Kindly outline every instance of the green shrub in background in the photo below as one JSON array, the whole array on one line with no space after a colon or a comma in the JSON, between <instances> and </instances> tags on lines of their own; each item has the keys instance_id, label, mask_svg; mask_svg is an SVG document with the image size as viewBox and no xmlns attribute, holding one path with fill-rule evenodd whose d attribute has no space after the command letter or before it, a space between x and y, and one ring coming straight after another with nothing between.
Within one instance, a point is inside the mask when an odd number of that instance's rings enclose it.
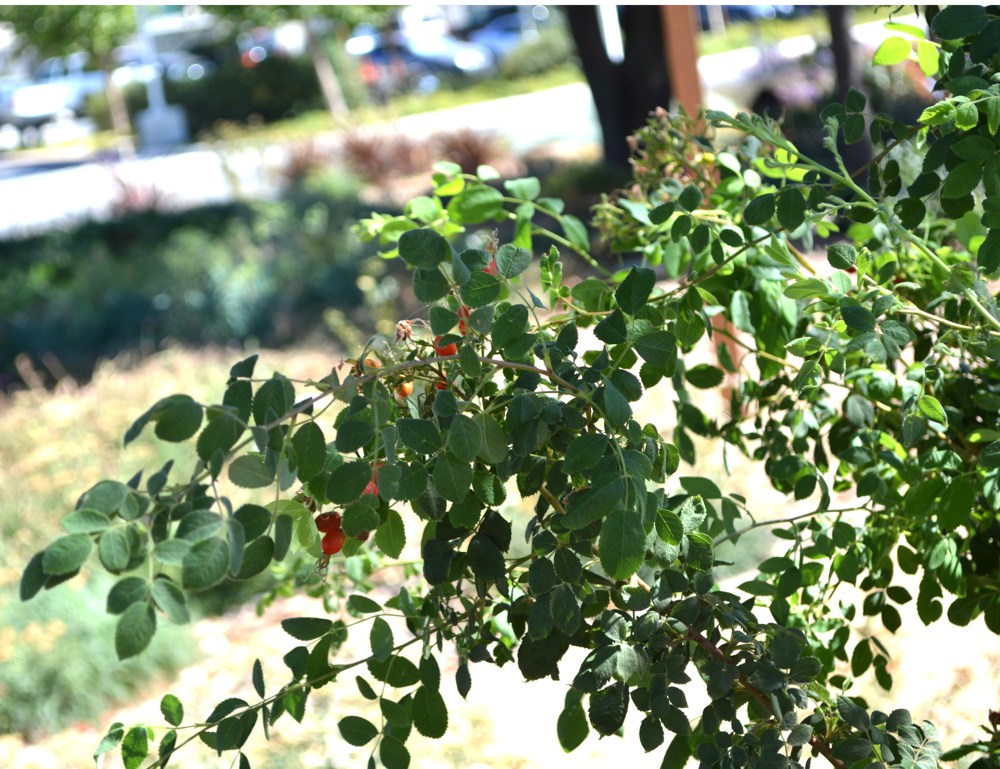
<instances>
[{"instance_id":1,"label":"green shrub in background","mask_svg":"<svg viewBox=\"0 0 1000 769\"><path fill-rule=\"evenodd\" d=\"M540 31L537 37L527 39L508 54L501 62L500 71L502 77L508 79L541 74L561 65L575 61L575 45L567 29L563 26L550 26Z\"/></svg>"},{"instance_id":2,"label":"green shrub in background","mask_svg":"<svg viewBox=\"0 0 1000 769\"><path fill-rule=\"evenodd\" d=\"M89 581L76 590L54 591L29 604L18 601L16 582L0 586L0 733L17 733L30 740L80 721L93 721L116 704L124 702L142 690L140 680L149 675L172 676L196 656L190 627L170 627L150 646L148 658L131 660L109 667L103 661L111 654L116 616L105 613L105 600L111 580L99 577Z\"/></svg>"},{"instance_id":3,"label":"green shrub in background","mask_svg":"<svg viewBox=\"0 0 1000 769\"><path fill-rule=\"evenodd\" d=\"M6 268L0 278L0 362L0 377L15 378L14 359L23 352L35 357L51 352L72 375L87 377L97 359L137 345L155 346L167 338L198 344L253 340L280 346L319 326L324 309L333 305L349 312L363 302L355 281L359 265L374 248L361 245L348 229L360 212L355 196L342 188L343 198L330 198L304 192L286 200L215 206L179 213L140 212L112 222L87 224L77 229L0 243L0 256Z\"/></svg>"},{"instance_id":4,"label":"green shrub in background","mask_svg":"<svg viewBox=\"0 0 1000 769\"><path fill-rule=\"evenodd\" d=\"M252 68L244 68L238 60L224 61L217 70L197 80L166 81L164 85L166 99L171 104L182 106L186 111L190 134L194 137L209 133L219 121L245 124L252 122L271 123L309 111L324 108L313 64L306 58L269 57ZM148 106L145 86L134 84L125 89L126 101L133 122L136 113ZM100 127L106 130L111 127L106 98L102 92L88 101L88 108Z\"/></svg>"}]
</instances>

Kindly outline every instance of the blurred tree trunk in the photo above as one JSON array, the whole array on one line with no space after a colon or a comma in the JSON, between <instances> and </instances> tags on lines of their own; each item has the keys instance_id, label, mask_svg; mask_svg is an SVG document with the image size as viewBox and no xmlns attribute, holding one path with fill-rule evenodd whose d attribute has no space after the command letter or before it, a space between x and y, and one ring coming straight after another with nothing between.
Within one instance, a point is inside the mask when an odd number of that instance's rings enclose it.
<instances>
[{"instance_id":1,"label":"blurred tree trunk","mask_svg":"<svg viewBox=\"0 0 1000 769\"><path fill-rule=\"evenodd\" d=\"M629 156L627 137L644 124L649 113L657 107L669 107L672 92L663 49L663 34L660 9L657 5L645 6L619 6L624 46L624 60L618 64L610 60L603 42L596 8L592 6L566 6L565 10L585 76L591 89L601 126L605 162L627 168Z\"/></svg>"},{"instance_id":2,"label":"blurred tree trunk","mask_svg":"<svg viewBox=\"0 0 1000 769\"><path fill-rule=\"evenodd\" d=\"M849 6L825 6L831 37L831 49L834 61L837 100L844 103L851 88L864 92L859 75L851 32L853 8ZM861 141L842 147L845 163L848 169L853 175L868 164L872 158L874 152L867 132ZM867 174L863 172L855 176L863 183L867 180Z\"/></svg>"},{"instance_id":3,"label":"blurred tree trunk","mask_svg":"<svg viewBox=\"0 0 1000 769\"><path fill-rule=\"evenodd\" d=\"M135 145L133 137L133 129L129 115L123 89L113 80L110 69L104 70L106 76L105 89L113 132L115 136L118 154L121 159L133 159L135 155Z\"/></svg>"},{"instance_id":4,"label":"blurred tree trunk","mask_svg":"<svg viewBox=\"0 0 1000 769\"><path fill-rule=\"evenodd\" d=\"M311 23L308 19L305 25L307 50L314 66L321 91L329 112L335 117L340 117L348 114L348 109L339 80L332 64L331 60L322 43L316 34Z\"/></svg>"}]
</instances>

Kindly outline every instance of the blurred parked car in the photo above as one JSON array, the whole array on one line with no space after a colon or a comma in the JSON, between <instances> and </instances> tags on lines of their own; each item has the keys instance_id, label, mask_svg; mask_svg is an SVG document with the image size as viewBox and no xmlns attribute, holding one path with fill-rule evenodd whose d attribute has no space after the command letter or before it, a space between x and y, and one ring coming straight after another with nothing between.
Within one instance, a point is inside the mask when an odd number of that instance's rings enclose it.
<instances>
[{"instance_id":1,"label":"blurred parked car","mask_svg":"<svg viewBox=\"0 0 1000 769\"><path fill-rule=\"evenodd\" d=\"M87 56L83 52L66 56L50 58L44 61L31 80L21 79L5 80L0 87L0 124L10 124L19 129L38 128L63 116L76 116L84 114L88 97L103 90L105 83L105 73L98 71L86 70Z\"/></svg>"},{"instance_id":2,"label":"blurred parked car","mask_svg":"<svg viewBox=\"0 0 1000 769\"><path fill-rule=\"evenodd\" d=\"M428 92L435 90L440 84L440 76L447 74L461 74L475 76L487 76L496 73L496 58L487 47L463 41L449 34L431 33L424 28L407 32L377 30L370 25L359 25L345 44L346 52L360 60L360 70L365 84L377 99L381 100L395 93L408 90Z\"/></svg>"},{"instance_id":3,"label":"blurred parked car","mask_svg":"<svg viewBox=\"0 0 1000 769\"><path fill-rule=\"evenodd\" d=\"M537 30L533 27L525 28L521 12L504 13L469 33L469 41L489 49L496 59L500 60L524 42L526 38L537 35Z\"/></svg>"}]
</instances>

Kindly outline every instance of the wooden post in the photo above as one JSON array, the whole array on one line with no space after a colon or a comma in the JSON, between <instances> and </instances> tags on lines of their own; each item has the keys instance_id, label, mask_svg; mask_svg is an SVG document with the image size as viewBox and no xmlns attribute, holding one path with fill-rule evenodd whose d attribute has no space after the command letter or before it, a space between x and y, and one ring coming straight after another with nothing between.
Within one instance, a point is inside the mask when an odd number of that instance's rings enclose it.
<instances>
[{"instance_id":1,"label":"wooden post","mask_svg":"<svg viewBox=\"0 0 1000 769\"><path fill-rule=\"evenodd\" d=\"M674 97L677 103L691 116L696 116L703 102L701 83L697 67L698 55L696 41L699 31L696 6L664 5L661 9L665 57Z\"/></svg>"}]
</instances>

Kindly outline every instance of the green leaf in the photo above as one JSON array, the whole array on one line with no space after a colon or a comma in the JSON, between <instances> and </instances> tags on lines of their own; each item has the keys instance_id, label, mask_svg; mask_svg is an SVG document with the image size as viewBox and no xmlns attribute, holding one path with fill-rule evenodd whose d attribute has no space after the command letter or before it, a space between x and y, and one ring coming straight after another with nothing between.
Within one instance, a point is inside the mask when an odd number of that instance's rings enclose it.
<instances>
[{"instance_id":1,"label":"green leaf","mask_svg":"<svg viewBox=\"0 0 1000 769\"><path fill-rule=\"evenodd\" d=\"M88 535L81 533L75 533L58 538L45 549L42 564L44 572L48 575L60 575L73 573L79 569L87 559L93 547L92 539Z\"/></svg>"},{"instance_id":2,"label":"green leaf","mask_svg":"<svg viewBox=\"0 0 1000 769\"><path fill-rule=\"evenodd\" d=\"M616 733L623 725L628 708L628 687L623 682L615 682L608 687L590 695L589 714L590 723L600 735L606 736Z\"/></svg>"},{"instance_id":3,"label":"green leaf","mask_svg":"<svg viewBox=\"0 0 1000 769\"><path fill-rule=\"evenodd\" d=\"M659 719L655 716L649 713L640 724L639 735L640 743L645 751L649 752L655 749L661 745L664 739L664 731Z\"/></svg>"},{"instance_id":4,"label":"green leaf","mask_svg":"<svg viewBox=\"0 0 1000 769\"><path fill-rule=\"evenodd\" d=\"M230 559L228 543L219 538L212 538L195 544L184 558L182 564L182 578L185 589L193 591L204 590L222 582L227 575Z\"/></svg>"},{"instance_id":5,"label":"green leaf","mask_svg":"<svg viewBox=\"0 0 1000 769\"><path fill-rule=\"evenodd\" d=\"M107 596L106 609L108 613L116 615L121 614L134 603L145 601L149 595L149 586L145 578L131 575L120 580L112 587Z\"/></svg>"},{"instance_id":6,"label":"green leaf","mask_svg":"<svg viewBox=\"0 0 1000 769\"><path fill-rule=\"evenodd\" d=\"M934 43L924 40L917 40L917 49L918 63L923 73L928 77L933 77L939 71L939 49Z\"/></svg>"},{"instance_id":7,"label":"green leaf","mask_svg":"<svg viewBox=\"0 0 1000 769\"><path fill-rule=\"evenodd\" d=\"M842 696L838 696L836 702L838 711L844 722L856 729L864 731L868 729L870 725L870 718L866 711L851 700Z\"/></svg>"},{"instance_id":8,"label":"green leaf","mask_svg":"<svg viewBox=\"0 0 1000 769\"><path fill-rule=\"evenodd\" d=\"M840 307L842 318L849 329L859 332L865 332L872 331L876 325L876 317L869 309L855 302L855 300L845 299L841 301Z\"/></svg>"},{"instance_id":9,"label":"green leaf","mask_svg":"<svg viewBox=\"0 0 1000 769\"><path fill-rule=\"evenodd\" d=\"M342 453L352 453L366 446L374 439L376 431L374 426L370 422L359 419L348 419L341 423L338 429L335 443L336 449Z\"/></svg>"},{"instance_id":10,"label":"green leaf","mask_svg":"<svg viewBox=\"0 0 1000 769\"><path fill-rule=\"evenodd\" d=\"M450 287L447 279L439 269L430 270L420 269L414 269L412 279L412 283L414 295L419 301L427 303L433 302L443 298L449 293Z\"/></svg>"},{"instance_id":11,"label":"green leaf","mask_svg":"<svg viewBox=\"0 0 1000 769\"><path fill-rule=\"evenodd\" d=\"M393 633L387 622L381 617L376 617L372 623L370 630L370 645L374 659L378 661L387 661L393 652L394 644Z\"/></svg>"},{"instance_id":12,"label":"green leaf","mask_svg":"<svg viewBox=\"0 0 1000 769\"><path fill-rule=\"evenodd\" d=\"M873 63L878 66L889 66L897 64L908 59L912 51L912 45L910 41L904 38L896 36L892 36L884 40L874 54Z\"/></svg>"},{"instance_id":13,"label":"green leaf","mask_svg":"<svg viewBox=\"0 0 1000 769\"><path fill-rule=\"evenodd\" d=\"M459 414L454 417L448 430L447 451L460 460L471 462L477 457L482 447L482 433L479 427L473 419L463 414Z\"/></svg>"},{"instance_id":14,"label":"green leaf","mask_svg":"<svg viewBox=\"0 0 1000 769\"><path fill-rule=\"evenodd\" d=\"M82 508L75 511L66 516L60 521L60 525L69 533L96 533L105 530L111 526L111 520L107 514L96 510Z\"/></svg>"},{"instance_id":15,"label":"green leaf","mask_svg":"<svg viewBox=\"0 0 1000 769\"><path fill-rule=\"evenodd\" d=\"M379 746L379 756L386 769L408 769L410 762L410 755L403 742L399 739L390 735L384 735L381 740Z\"/></svg>"},{"instance_id":16,"label":"green leaf","mask_svg":"<svg viewBox=\"0 0 1000 769\"><path fill-rule=\"evenodd\" d=\"M383 520L375 532L375 543L381 551L391 558L399 558L406 541L405 530L402 518L397 511L391 509L383 515Z\"/></svg>"},{"instance_id":17,"label":"green leaf","mask_svg":"<svg viewBox=\"0 0 1000 769\"><path fill-rule=\"evenodd\" d=\"M155 435L161 439L170 442L182 442L194 436L201 426L203 417L203 408L188 395L174 395L162 400L154 407L156 411L152 418L156 421Z\"/></svg>"},{"instance_id":18,"label":"green leaf","mask_svg":"<svg viewBox=\"0 0 1000 769\"><path fill-rule=\"evenodd\" d=\"M693 211L699 207L703 199L703 195L702 190L690 183L680 194L677 198L678 204L688 212Z\"/></svg>"},{"instance_id":19,"label":"green leaf","mask_svg":"<svg viewBox=\"0 0 1000 769\"><path fill-rule=\"evenodd\" d=\"M590 238L586 227L581 220L572 215L566 214L559 218L560 223L567 238L574 246L584 252L590 253Z\"/></svg>"},{"instance_id":20,"label":"green leaf","mask_svg":"<svg viewBox=\"0 0 1000 769\"><path fill-rule=\"evenodd\" d=\"M326 487L326 496L332 502L339 504L351 503L360 497L366 486L372 479L372 468L368 463L361 461L353 461L342 465L332 472Z\"/></svg>"},{"instance_id":21,"label":"green leaf","mask_svg":"<svg viewBox=\"0 0 1000 769\"><path fill-rule=\"evenodd\" d=\"M147 602L133 604L123 612L117 623L115 637L115 648L118 659L123 660L137 655L147 648L155 633L156 627L156 618L154 610Z\"/></svg>"},{"instance_id":22,"label":"green leaf","mask_svg":"<svg viewBox=\"0 0 1000 769\"><path fill-rule=\"evenodd\" d=\"M1000 127L1000 96L992 96L985 101L984 106L987 118L988 129L991 135L996 136Z\"/></svg>"},{"instance_id":23,"label":"green leaf","mask_svg":"<svg viewBox=\"0 0 1000 769\"><path fill-rule=\"evenodd\" d=\"M503 194L498 190L485 185L469 186L453 198L447 206L447 211L452 218L464 223L478 223L495 218L503 214Z\"/></svg>"},{"instance_id":24,"label":"green leaf","mask_svg":"<svg viewBox=\"0 0 1000 769\"><path fill-rule=\"evenodd\" d=\"M400 440L406 446L421 454L432 454L441 449L442 445L441 435L436 425L433 421L422 419L400 418L396 423Z\"/></svg>"},{"instance_id":25,"label":"green leaf","mask_svg":"<svg viewBox=\"0 0 1000 769\"><path fill-rule=\"evenodd\" d=\"M240 487L250 489L268 487L274 480L274 473L258 456L244 455L237 458L230 464L228 472L230 481Z\"/></svg>"},{"instance_id":26,"label":"green leaf","mask_svg":"<svg viewBox=\"0 0 1000 769\"><path fill-rule=\"evenodd\" d=\"M706 364L699 364L685 372L685 377L690 384L700 389L712 389L718 386L724 380L724 372L720 368Z\"/></svg>"},{"instance_id":27,"label":"green leaf","mask_svg":"<svg viewBox=\"0 0 1000 769\"><path fill-rule=\"evenodd\" d=\"M105 569L114 574L119 573L127 568L131 555L131 548L126 530L122 528L111 528L104 532L98 541L98 556Z\"/></svg>"},{"instance_id":28,"label":"green leaf","mask_svg":"<svg viewBox=\"0 0 1000 769\"><path fill-rule=\"evenodd\" d=\"M283 619L281 626L284 631L297 640L310 641L321 637L333 629L333 622L325 618L300 618Z\"/></svg>"},{"instance_id":29,"label":"green leaf","mask_svg":"<svg viewBox=\"0 0 1000 769\"><path fill-rule=\"evenodd\" d=\"M293 435L291 441L298 463L296 470L297 476L300 481L305 482L319 474L323 469L327 460L326 440L321 428L314 422L306 422Z\"/></svg>"},{"instance_id":30,"label":"green leaf","mask_svg":"<svg viewBox=\"0 0 1000 769\"><path fill-rule=\"evenodd\" d=\"M805 221L805 215L807 204L805 197L797 187L787 187L778 195L777 204L777 214L779 223L790 232L797 230Z\"/></svg>"},{"instance_id":31,"label":"green leaf","mask_svg":"<svg viewBox=\"0 0 1000 769\"><path fill-rule=\"evenodd\" d=\"M635 340L634 347L636 353L656 368L661 370L668 376L672 375L677 360L677 348L676 337L668 331L660 330L642 336Z\"/></svg>"},{"instance_id":32,"label":"green leaf","mask_svg":"<svg viewBox=\"0 0 1000 769\"><path fill-rule=\"evenodd\" d=\"M160 710L168 724L175 726L179 726L183 722L184 712L183 706L180 700L174 695L168 693L161 699Z\"/></svg>"},{"instance_id":33,"label":"green leaf","mask_svg":"<svg viewBox=\"0 0 1000 769\"><path fill-rule=\"evenodd\" d=\"M447 241L440 234L430 229L422 228L406 231L400 236L398 244L399 256L409 265L416 268L427 270L432 270L451 256L451 249Z\"/></svg>"},{"instance_id":34,"label":"green leaf","mask_svg":"<svg viewBox=\"0 0 1000 769\"><path fill-rule=\"evenodd\" d=\"M19 589L19 597L22 602L28 601L40 592L45 585L49 578L45 573L42 564L44 556L44 551L40 551L31 558L26 566L21 579Z\"/></svg>"},{"instance_id":35,"label":"green leaf","mask_svg":"<svg viewBox=\"0 0 1000 769\"><path fill-rule=\"evenodd\" d=\"M570 753L582 744L588 735L589 729L586 714L581 703L580 693L570 688L566 696L564 707L557 719L557 736L561 747L566 753Z\"/></svg>"},{"instance_id":36,"label":"green leaf","mask_svg":"<svg viewBox=\"0 0 1000 769\"><path fill-rule=\"evenodd\" d=\"M644 555L646 535L642 523L642 515L634 511L618 510L610 513L603 523L600 535L599 548L601 564L605 571L615 579L627 579L641 567Z\"/></svg>"},{"instance_id":37,"label":"green leaf","mask_svg":"<svg viewBox=\"0 0 1000 769\"><path fill-rule=\"evenodd\" d=\"M581 493L573 494L568 501L568 508L566 513L561 519L561 524L570 529L580 529L605 516L621 503L624 492L624 481L620 478L616 478L599 486L593 487Z\"/></svg>"},{"instance_id":38,"label":"green leaf","mask_svg":"<svg viewBox=\"0 0 1000 769\"><path fill-rule=\"evenodd\" d=\"M919 397L916 402L916 408L918 413L927 420L937 422L947 426L948 421L947 416L940 402L933 396L925 394Z\"/></svg>"},{"instance_id":39,"label":"green leaf","mask_svg":"<svg viewBox=\"0 0 1000 769\"><path fill-rule=\"evenodd\" d=\"M503 277L512 278L522 273L530 266L532 259L531 253L524 249L510 244L505 244L498 249L495 256L498 274Z\"/></svg>"},{"instance_id":40,"label":"green leaf","mask_svg":"<svg viewBox=\"0 0 1000 769\"><path fill-rule=\"evenodd\" d=\"M766 193L756 197L748 203L744 210L743 215L745 223L752 226L762 225L771 219L775 212L776 204L776 195L772 193Z\"/></svg>"},{"instance_id":41,"label":"green leaf","mask_svg":"<svg viewBox=\"0 0 1000 769\"><path fill-rule=\"evenodd\" d=\"M171 580L163 576L159 576L154 579L150 589L151 596L156 606L165 613L169 620L176 624L185 624L191 619L186 606L186 599L182 590Z\"/></svg>"},{"instance_id":42,"label":"green leaf","mask_svg":"<svg viewBox=\"0 0 1000 769\"><path fill-rule=\"evenodd\" d=\"M239 439L245 428L243 423L235 416L227 411L214 414L210 414L210 420L199 435L196 446L199 458L206 462L210 461L216 452L227 453Z\"/></svg>"},{"instance_id":43,"label":"green leaf","mask_svg":"<svg viewBox=\"0 0 1000 769\"><path fill-rule=\"evenodd\" d=\"M554 627L565 636L572 637L576 632L582 621L582 617L579 604L570 586L566 584L561 584L552 589L550 604Z\"/></svg>"},{"instance_id":44,"label":"green leaf","mask_svg":"<svg viewBox=\"0 0 1000 769\"><path fill-rule=\"evenodd\" d=\"M986 26L989 20L985 8L977 6L960 6L956 5L943 8L933 19L931 24L932 30L939 38L946 40L957 39L971 36L980 31Z\"/></svg>"},{"instance_id":45,"label":"green leaf","mask_svg":"<svg viewBox=\"0 0 1000 769\"><path fill-rule=\"evenodd\" d=\"M115 722L110 726L108 731L101 740L93 756L96 762L100 765L99 758L106 753L114 749L123 739L125 732L122 722Z\"/></svg>"},{"instance_id":46,"label":"green leaf","mask_svg":"<svg viewBox=\"0 0 1000 769\"><path fill-rule=\"evenodd\" d=\"M857 264L857 252L851 244L841 243L829 245L827 255L828 261L834 268L844 270L849 269Z\"/></svg>"},{"instance_id":47,"label":"green leaf","mask_svg":"<svg viewBox=\"0 0 1000 769\"><path fill-rule=\"evenodd\" d=\"M609 446L609 440L605 435L598 433L583 433L575 438L569 445L566 450L563 466L563 473L573 474L588 470L594 467L601 461Z\"/></svg>"},{"instance_id":48,"label":"green leaf","mask_svg":"<svg viewBox=\"0 0 1000 769\"><path fill-rule=\"evenodd\" d=\"M995 228L990 230L985 239L980 245L977 255L977 262L980 267L986 274L990 274L994 273L1000 269L1000 228Z\"/></svg>"},{"instance_id":49,"label":"green leaf","mask_svg":"<svg viewBox=\"0 0 1000 769\"><path fill-rule=\"evenodd\" d=\"M224 521L219 514L206 511L194 511L186 515L181 521L175 534L175 538L194 543L213 537L222 527Z\"/></svg>"},{"instance_id":50,"label":"green leaf","mask_svg":"<svg viewBox=\"0 0 1000 769\"><path fill-rule=\"evenodd\" d=\"M422 685L414 694L412 711L413 723L418 732L426 737L437 739L441 737L447 732L448 718L447 708L443 698L439 692Z\"/></svg>"},{"instance_id":51,"label":"green leaf","mask_svg":"<svg viewBox=\"0 0 1000 769\"><path fill-rule=\"evenodd\" d=\"M366 719L352 715L343 717L338 723L338 728L345 741L349 744L359 747L364 746L378 735L378 730L375 725Z\"/></svg>"},{"instance_id":52,"label":"green leaf","mask_svg":"<svg viewBox=\"0 0 1000 769\"><path fill-rule=\"evenodd\" d=\"M978 185L982 177L982 164L975 161L964 161L953 168L946 177L942 186L941 193L942 198L961 198L972 192Z\"/></svg>"},{"instance_id":53,"label":"green leaf","mask_svg":"<svg viewBox=\"0 0 1000 769\"><path fill-rule=\"evenodd\" d=\"M461 460L446 452L439 456L435 462L432 474L432 478L435 488L442 497L453 502L461 502L469 493L473 478L473 471L469 462Z\"/></svg>"},{"instance_id":54,"label":"green leaf","mask_svg":"<svg viewBox=\"0 0 1000 769\"><path fill-rule=\"evenodd\" d=\"M995 469L1000 468L1000 441L994 441L986 446L980 451L978 459L980 464L985 468L990 469Z\"/></svg>"},{"instance_id":55,"label":"green leaf","mask_svg":"<svg viewBox=\"0 0 1000 769\"><path fill-rule=\"evenodd\" d=\"M615 297L619 306L624 312L634 316L642 309L653 290L656 278L653 270L645 268L633 268L618 287L615 293Z\"/></svg>"},{"instance_id":56,"label":"green leaf","mask_svg":"<svg viewBox=\"0 0 1000 769\"><path fill-rule=\"evenodd\" d=\"M129 730L122 741L121 749L122 757L125 769L138 769L148 755L148 744L149 734L145 726L135 726Z\"/></svg>"},{"instance_id":57,"label":"green leaf","mask_svg":"<svg viewBox=\"0 0 1000 769\"><path fill-rule=\"evenodd\" d=\"M632 412L627 400L611 381L605 378L603 389L604 413L605 419L611 426L619 428L624 427Z\"/></svg>"},{"instance_id":58,"label":"green leaf","mask_svg":"<svg viewBox=\"0 0 1000 769\"><path fill-rule=\"evenodd\" d=\"M518 179L506 180L503 187L510 193L510 196L524 200L531 201L535 200L541 194L541 186L538 177L527 177Z\"/></svg>"}]
</instances>

